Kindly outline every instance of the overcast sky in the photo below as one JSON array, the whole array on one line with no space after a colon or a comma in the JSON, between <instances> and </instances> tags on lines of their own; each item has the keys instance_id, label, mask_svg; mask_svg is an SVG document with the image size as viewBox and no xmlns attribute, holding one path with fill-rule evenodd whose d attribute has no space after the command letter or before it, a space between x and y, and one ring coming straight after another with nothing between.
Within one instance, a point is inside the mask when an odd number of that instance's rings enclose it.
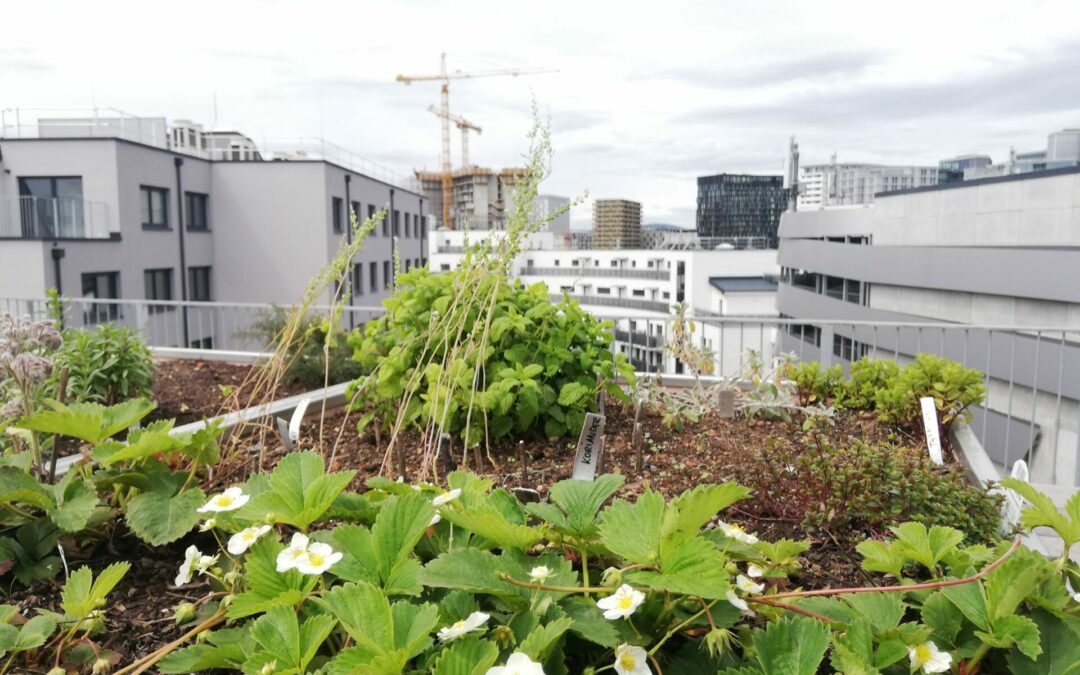
<instances>
[{"instance_id":1,"label":"overcast sky","mask_svg":"<svg viewBox=\"0 0 1080 675\"><path fill-rule=\"evenodd\" d=\"M804 163L825 162L834 150L842 161L933 164L949 155L981 152L1003 161L1010 147L1040 149L1049 131L1080 126L1080 3L1075 0L850 2L753 0L577 2L361 1L342 2L227 0L172 2L5 1L0 47L0 108L116 108L138 115L213 121L213 92L217 95L218 124L260 137L321 136L402 172L438 166L439 125L426 108L438 99L437 84L397 84L394 75L436 73L440 51L446 51L450 70L540 66L558 68L558 73L452 82L450 108L484 128L469 144L473 161L498 168L521 163L533 96L550 117L556 156L545 193L636 199L644 204L645 221L693 226L697 176L723 172L781 173L789 135L798 137ZM573 212L574 227L590 223L588 202ZM457 165L459 134L451 135Z\"/></svg>"}]
</instances>

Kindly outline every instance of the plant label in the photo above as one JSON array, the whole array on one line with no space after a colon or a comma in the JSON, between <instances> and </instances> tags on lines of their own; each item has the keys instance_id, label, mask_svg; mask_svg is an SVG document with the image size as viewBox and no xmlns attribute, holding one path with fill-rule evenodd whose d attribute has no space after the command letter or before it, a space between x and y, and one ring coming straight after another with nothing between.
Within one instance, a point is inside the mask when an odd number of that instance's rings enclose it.
<instances>
[{"instance_id":1,"label":"plant label","mask_svg":"<svg viewBox=\"0 0 1080 675\"><path fill-rule=\"evenodd\" d=\"M281 417L275 417L277 432L287 453L294 452L294 445L289 432L289 422Z\"/></svg>"},{"instance_id":2,"label":"plant label","mask_svg":"<svg viewBox=\"0 0 1080 675\"><path fill-rule=\"evenodd\" d=\"M934 464L939 465L943 465L943 459L937 412L934 397L922 397L920 401L929 455Z\"/></svg>"},{"instance_id":3,"label":"plant label","mask_svg":"<svg viewBox=\"0 0 1080 675\"><path fill-rule=\"evenodd\" d=\"M577 446L576 457L572 478L578 480L594 481L596 473L596 466L602 444L602 438L605 421L605 416L601 414L587 413Z\"/></svg>"},{"instance_id":4,"label":"plant label","mask_svg":"<svg viewBox=\"0 0 1080 675\"><path fill-rule=\"evenodd\" d=\"M734 418L735 414L735 389L724 389L719 392L718 399L718 413L721 418L728 419Z\"/></svg>"}]
</instances>

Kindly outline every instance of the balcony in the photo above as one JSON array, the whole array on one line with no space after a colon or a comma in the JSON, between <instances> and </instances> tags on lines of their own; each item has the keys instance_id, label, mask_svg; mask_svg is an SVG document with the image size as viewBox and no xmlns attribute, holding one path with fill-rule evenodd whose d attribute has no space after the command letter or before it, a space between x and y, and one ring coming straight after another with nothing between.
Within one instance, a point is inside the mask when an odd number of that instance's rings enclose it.
<instances>
[{"instance_id":1,"label":"balcony","mask_svg":"<svg viewBox=\"0 0 1080 675\"><path fill-rule=\"evenodd\" d=\"M580 266L562 267L536 267L524 266L519 271L520 276L563 276L588 277L611 277L631 279L642 279L668 281L671 275L670 270L641 269L631 268L607 268Z\"/></svg>"},{"instance_id":2,"label":"balcony","mask_svg":"<svg viewBox=\"0 0 1080 675\"><path fill-rule=\"evenodd\" d=\"M29 239L111 239L114 233L108 207L106 203L73 198L21 197L0 197L0 238Z\"/></svg>"},{"instance_id":3,"label":"balcony","mask_svg":"<svg viewBox=\"0 0 1080 675\"><path fill-rule=\"evenodd\" d=\"M595 295L569 294L570 298L583 305L593 305L617 307L656 312L669 315L670 309L670 303L630 298L623 298L611 296ZM550 294L551 299L556 302L562 299L562 294Z\"/></svg>"}]
</instances>

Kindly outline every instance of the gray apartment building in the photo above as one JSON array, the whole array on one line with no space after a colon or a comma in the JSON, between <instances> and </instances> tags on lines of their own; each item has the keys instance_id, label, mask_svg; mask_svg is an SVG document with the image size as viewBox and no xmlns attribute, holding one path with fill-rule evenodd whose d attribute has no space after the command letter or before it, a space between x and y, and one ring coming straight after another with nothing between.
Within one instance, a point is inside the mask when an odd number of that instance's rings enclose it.
<instances>
[{"instance_id":1,"label":"gray apartment building","mask_svg":"<svg viewBox=\"0 0 1080 675\"><path fill-rule=\"evenodd\" d=\"M324 159L276 155L236 149L254 144L234 142L244 135L228 133L231 143L218 153L212 149L223 135L188 136L185 129L183 144L161 118L148 134L146 121L121 131L109 120L55 126L42 119L38 132L0 135L0 299L38 299L51 287L76 300L75 322L120 321L150 331L174 330L169 342L174 346L235 347L240 333L253 316L236 317L230 326L219 311L170 305L169 301L294 304L301 299L310 279L333 258L341 242L349 236L348 217L350 207L363 219L385 207L390 215L377 226L353 262L353 306L376 306L391 293L395 248L403 270L427 264L425 201L419 193ZM166 304L133 304L108 300L159 300Z\"/></svg>"},{"instance_id":2,"label":"gray apartment building","mask_svg":"<svg viewBox=\"0 0 1080 675\"><path fill-rule=\"evenodd\" d=\"M779 337L780 349L811 359L845 363L866 354L895 357L902 362L919 352L937 352L986 373L987 405L975 411L973 428L992 457L1006 467L1016 459L1029 458L1033 481L1080 485L1080 169L1076 167L879 193L874 204L788 212L781 219L778 259L783 274L776 301L781 316L808 321L791 326ZM867 323L847 326L827 326L819 320ZM930 324L921 328L898 328L893 323Z\"/></svg>"}]
</instances>

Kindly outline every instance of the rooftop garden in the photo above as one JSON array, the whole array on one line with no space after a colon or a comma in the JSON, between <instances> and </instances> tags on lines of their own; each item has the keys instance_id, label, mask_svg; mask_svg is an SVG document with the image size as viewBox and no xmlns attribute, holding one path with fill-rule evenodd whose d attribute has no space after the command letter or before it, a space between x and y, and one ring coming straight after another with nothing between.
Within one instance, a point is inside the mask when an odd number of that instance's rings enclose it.
<instances>
[{"instance_id":1,"label":"rooftop garden","mask_svg":"<svg viewBox=\"0 0 1080 675\"><path fill-rule=\"evenodd\" d=\"M348 335L334 318L313 321L308 310L328 288L346 297L349 262L381 215L353 224L354 235L297 306L269 317L259 329L273 336L270 359L258 366L155 361L136 335L117 326L86 332L28 318L0 318L0 575L8 596L0 606L0 673L417 673L494 675L516 673L701 673L799 675L818 673L1070 673L1080 666L1080 570L1067 556L1080 537L1080 495L1062 511L1024 482L1001 482L1028 501L1018 527L1002 526L1000 486L974 485L948 435L985 396L979 373L927 353L904 365L867 358L844 370L748 353L745 371L729 379L711 377L712 359L688 338L696 328L681 309L673 317L669 350L694 374L694 383L677 389L636 373L611 348L611 329L568 299L552 303L545 288L521 286L507 274L522 236L537 227L530 205L550 160L546 132L538 127L508 237L472 248L460 270L435 275L420 269L401 274L383 317ZM263 418L235 424L221 415L336 382L349 382L345 406L313 406L294 442ZM592 480L572 480L576 441L589 414L604 413L603 448ZM928 456L918 400L931 397L946 436L941 465ZM1034 527L1051 527L1065 543L1065 554L1052 560L1022 545L1017 535Z\"/></svg>"}]
</instances>

